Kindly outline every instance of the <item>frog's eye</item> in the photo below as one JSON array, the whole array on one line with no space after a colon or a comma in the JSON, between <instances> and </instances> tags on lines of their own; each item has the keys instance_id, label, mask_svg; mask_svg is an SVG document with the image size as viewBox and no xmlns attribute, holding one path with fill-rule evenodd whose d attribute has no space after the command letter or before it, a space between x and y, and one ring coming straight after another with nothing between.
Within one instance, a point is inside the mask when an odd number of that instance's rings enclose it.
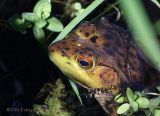
<instances>
[{"instance_id":1,"label":"frog's eye","mask_svg":"<svg viewBox=\"0 0 160 116\"><path fill-rule=\"evenodd\" d=\"M78 58L76 59L79 65L84 68L90 68L94 67L95 63L92 57L80 55L81 56L76 57Z\"/></svg>"},{"instance_id":2,"label":"frog's eye","mask_svg":"<svg viewBox=\"0 0 160 116\"><path fill-rule=\"evenodd\" d=\"M80 63L79 64L85 67L85 66L89 66L90 64L88 61L82 60L78 62Z\"/></svg>"}]
</instances>

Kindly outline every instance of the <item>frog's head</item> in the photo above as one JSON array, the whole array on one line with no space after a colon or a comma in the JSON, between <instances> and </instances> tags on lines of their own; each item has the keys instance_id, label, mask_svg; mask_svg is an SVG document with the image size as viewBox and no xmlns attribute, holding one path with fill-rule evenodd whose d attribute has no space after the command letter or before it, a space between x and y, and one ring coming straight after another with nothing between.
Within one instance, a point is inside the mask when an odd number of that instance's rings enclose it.
<instances>
[{"instance_id":1,"label":"frog's head","mask_svg":"<svg viewBox=\"0 0 160 116\"><path fill-rule=\"evenodd\" d=\"M116 66L112 59L112 56L111 56L104 51L102 46L106 43L106 41L103 37L103 34L101 34L101 30L97 29L95 25L90 23L87 23L83 24L70 34L65 39L54 43L49 46L49 55L50 59L54 62L64 74L70 77L70 78L83 85L90 88L106 88L110 89L113 93L117 93L119 90L120 79L119 77L118 70L115 68Z\"/></svg>"}]
</instances>

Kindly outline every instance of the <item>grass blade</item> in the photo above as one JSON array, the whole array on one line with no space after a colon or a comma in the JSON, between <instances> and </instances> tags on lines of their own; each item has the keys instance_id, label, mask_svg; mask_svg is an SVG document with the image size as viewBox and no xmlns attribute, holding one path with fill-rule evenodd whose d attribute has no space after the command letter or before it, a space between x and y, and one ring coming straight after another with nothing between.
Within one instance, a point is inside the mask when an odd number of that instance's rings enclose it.
<instances>
[{"instance_id":1,"label":"grass blade","mask_svg":"<svg viewBox=\"0 0 160 116\"><path fill-rule=\"evenodd\" d=\"M105 0L96 0L91 4L81 13L74 18L63 30L58 36L52 43L53 43L62 39L74 28L77 24L81 21L89 14L98 6Z\"/></svg>"},{"instance_id":2,"label":"grass blade","mask_svg":"<svg viewBox=\"0 0 160 116\"><path fill-rule=\"evenodd\" d=\"M73 80L68 79L72 87L78 98L81 104L83 105L82 99L81 98L77 87L75 83L76 82L71 81Z\"/></svg>"},{"instance_id":3,"label":"grass blade","mask_svg":"<svg viewBox=\"0 0 160 116\"><path fill-rule=\"evenodd\" d=\"M140 0L122 0L120 3L121 8L124 10L124 15L128 24L130 28L133 32L135 41L136 41L139 46L143 51L146 56L148 56L148 57L153 65L159 70L160 70L160 46L159 46L156 34L153 28L151 23L150 22L148 17L142 4Z\"/></svg>"}]
</instances>

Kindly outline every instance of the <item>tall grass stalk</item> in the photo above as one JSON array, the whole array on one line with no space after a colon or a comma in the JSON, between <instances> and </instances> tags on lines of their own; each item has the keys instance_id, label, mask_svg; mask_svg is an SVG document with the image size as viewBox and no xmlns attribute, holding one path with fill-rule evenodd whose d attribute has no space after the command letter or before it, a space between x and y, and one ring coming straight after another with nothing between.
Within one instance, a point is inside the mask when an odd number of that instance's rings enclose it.
<instances>
[{"instance_id":1,"label":"tall grass stalk","mask_svg":"<svg viewBox=\"0 0 160 116\"><path fill-rule=\"evenodd\" d=\"M144 53L149 59L152 64L159 70L160 70L160 45L158 43L157 37L155 32L153 28L151 23L150 22L146 12L142 3L141 0L121 0L120 5L124 12L124 15L128 24L128 25L133 32L134 38L137 43Z\"/></svg>"}]
</instances>

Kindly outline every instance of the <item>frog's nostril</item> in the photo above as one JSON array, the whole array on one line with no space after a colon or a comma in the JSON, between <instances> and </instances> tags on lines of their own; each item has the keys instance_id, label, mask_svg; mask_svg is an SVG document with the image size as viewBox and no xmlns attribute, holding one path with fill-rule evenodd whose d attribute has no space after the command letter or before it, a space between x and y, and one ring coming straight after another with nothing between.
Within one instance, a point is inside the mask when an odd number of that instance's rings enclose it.
<instances>
[{"instance_id":1,"label":"frog's nostril","mask_svg":"<svg viewBox=\"0 0 160 116\"><path fill-rule=\"evenodd\" d=\"M61 49L61 52L64 53L67 51L65 49Z\"/></svg>"},{"instance_id":2,"label":"frog's nostril","mask_svg":"<svg viewBox=\"0 0 160 116\"><path fill-rule=\"evenodd\" d=\"M54 52L54 49L51 49L51 52Z\"/></svg>"},{"instance_id":3,"label":"frog's nostril","mask_svg":"<svg viewBox=\"0 0 160 116\"><path fill-rule=\"evenodd\" d=\"M66 54L67 50L64 48L60 50L62 51L61 52L63 55Z\"/></svg>"}]
</instances>

